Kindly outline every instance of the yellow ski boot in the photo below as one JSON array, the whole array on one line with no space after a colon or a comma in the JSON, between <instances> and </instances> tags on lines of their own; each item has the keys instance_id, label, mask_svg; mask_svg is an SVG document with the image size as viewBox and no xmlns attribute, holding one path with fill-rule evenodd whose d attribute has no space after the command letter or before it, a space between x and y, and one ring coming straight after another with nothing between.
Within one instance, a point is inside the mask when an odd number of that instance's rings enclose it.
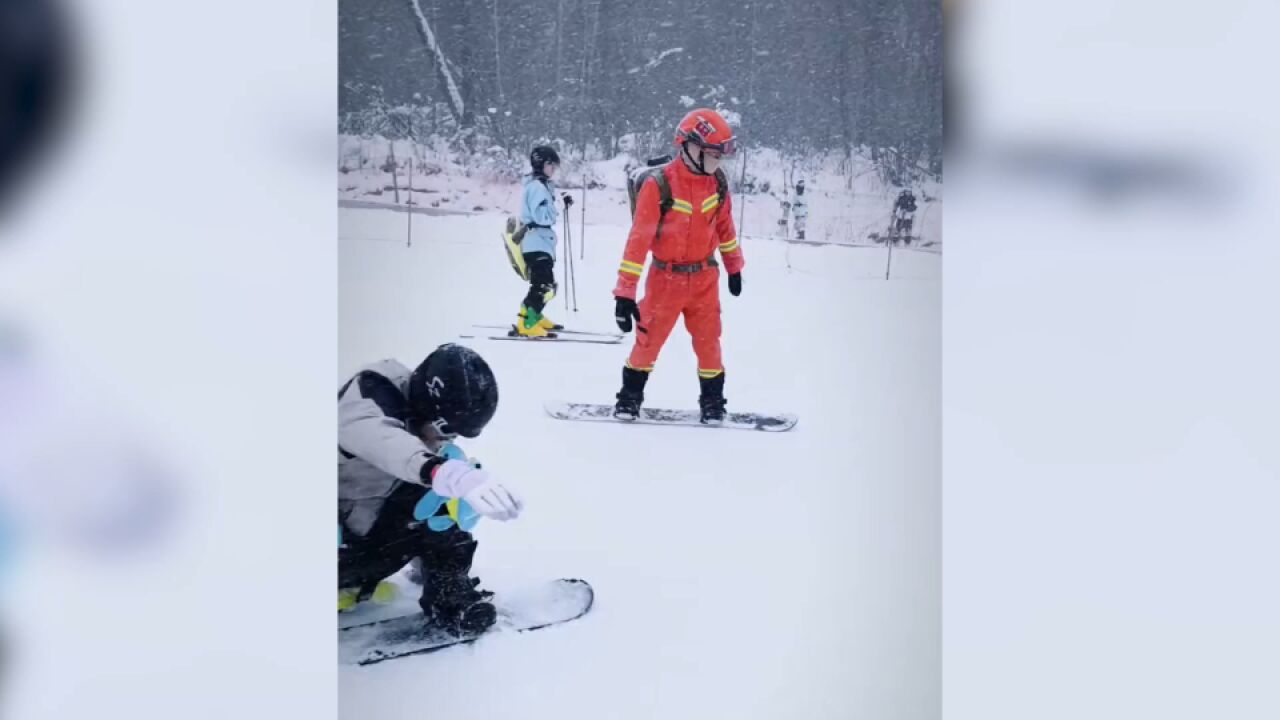
<instances>
[{"instance_id":1,"label":"yellow ski boot","mask_svg":"<svg viewBox=\"0 0 1280 720\"><path fill-rule=\"evenodd\" d=\"M538 325L543 329L550 332L553 331L562 330L563 326L549 319L545 314L541 314L541 318L538 322ZM522 305L519 314L522 319L526 317L528 310L526 306Z\"/></svg>"},{"instance_id":2,"label":"yellow ski boot","mask_svg":"<svg viewBox=\"0 0 1280 720\"><path fill-rule=\"evenodd\" d=\"M545 337L548 335L547 328L542 325L545 319L539 312L522 305L519 313L520 317L515 326L516 333L523 337Z\"/></svg>"}]
</instances>

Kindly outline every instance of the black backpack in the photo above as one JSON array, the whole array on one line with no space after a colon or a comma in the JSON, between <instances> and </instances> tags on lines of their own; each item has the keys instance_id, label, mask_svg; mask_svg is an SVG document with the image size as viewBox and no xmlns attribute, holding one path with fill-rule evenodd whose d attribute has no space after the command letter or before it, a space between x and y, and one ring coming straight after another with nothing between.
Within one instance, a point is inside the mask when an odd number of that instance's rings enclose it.
<instances>
[{"instance_id":1,"label":"black backpack","mask_svg":"<svg viewBox=\"0 0 1280 720\"><path fill-rule=\"evenodd\" d=\"M634 219L638 194L644 183L651 178L656 182L660 195L660 217L654 240L659 239L662 221L674 203L670 187L664 172L665 166L673 160L670 156L647 161L646 166L632 170L628 175L627 186L632 218ZM723 206L728 193L727 177L721 169L717 169L715 173L719 203L716 212Z\"/></svg>"}]
</instances>

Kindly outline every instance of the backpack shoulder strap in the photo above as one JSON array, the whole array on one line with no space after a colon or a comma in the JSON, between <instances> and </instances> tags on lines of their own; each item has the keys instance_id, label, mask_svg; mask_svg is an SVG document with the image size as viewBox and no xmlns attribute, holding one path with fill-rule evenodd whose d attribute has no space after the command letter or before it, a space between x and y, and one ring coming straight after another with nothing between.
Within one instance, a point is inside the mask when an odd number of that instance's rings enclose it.
<instances>
[{"instance_id":1,"label":"backpack shoulder strap","mask_svg":"<svg viewBox=\"0 0 1280 720\"><path fill-rule=\"evenodd\" d=\"M669 183L664 171L665 166L659 166L658 168L650 172L650 177L652 177L656 183L660 194L660 213L664 216L669 211L673 204L673 198Z\"/></svg>"},{"instance_id":2,"label":"backpack shoulder strap","mask_svg":"<svg viewBox=\"0 0 1280 720\"><path fill-rule=\"evenodd\" d=\"M659 210L660 208L660 216L655 230L654 245L661 239L661 228L666 215L673 205L673 197L668 179L665 174L666 165L661 165L650 171L649 176L653 178L658 188L660 195Z\"/></svg>"}]
</instances>

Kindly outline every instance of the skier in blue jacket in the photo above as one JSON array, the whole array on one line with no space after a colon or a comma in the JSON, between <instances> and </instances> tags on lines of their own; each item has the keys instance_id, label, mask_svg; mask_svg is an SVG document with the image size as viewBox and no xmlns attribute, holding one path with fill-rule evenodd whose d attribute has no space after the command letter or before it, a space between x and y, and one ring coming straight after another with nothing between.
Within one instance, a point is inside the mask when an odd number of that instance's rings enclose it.
<instances>
[{"instance_id":1,"label":"skier in blue jacket","mask_svg":"<svg viewBox=\"0 0 1280 720\"><path fill-rule=\"evenodd\" d=\"M525 264L528 269L530 287L522 303L516 329L521 336L542 337L559 327L542 313L546 304L555 294L554 268L557 240L554 228L558 217L555 199L555 187L552 180L560 164L560 159L556 150L545 145L533 148L530 158L533 173L525 179L520 220L528 227L521 244ZM565 195L566 208L572 204L572 197Z\"/></svg>"}]
</instances>

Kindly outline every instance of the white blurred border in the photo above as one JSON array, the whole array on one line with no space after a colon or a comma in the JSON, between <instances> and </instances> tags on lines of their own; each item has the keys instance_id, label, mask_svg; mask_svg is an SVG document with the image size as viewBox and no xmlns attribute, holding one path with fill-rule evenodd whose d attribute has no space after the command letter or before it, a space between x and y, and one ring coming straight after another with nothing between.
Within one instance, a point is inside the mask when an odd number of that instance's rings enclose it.
<instances>
[{"instance_id":1,"label":"white blurred border","mask_svg":"<svg viewBox=\"0 0 1280 720\"><path fill-rule=\"evenodd\" d=\"M106 421L128 425L174 468L173 485L187 509L146 557L78 553L40 544L23 547L18 563L4 576L6 603L0 620L7 645L0 706L9 718L120 718L336 717L336 655L332 633L332 565L332 528L333 366L336 343L336 231L332 170L336 109L336 2L184 3L109 0L71 3L85 72L74 118L46 170L35 175L19 209L0 229L0 311L78 390L107 397ZM78 444L65 449L92 484L99 453Z\"/></svg>"},{"instance_id":2,"label":"white blurred border","mask_svg":"<svg viewBox=\"0 0 1280 720\"><path fill-rule=\"evenodd\" d=\"M1276 3L1048 2L977 0L952 4L960 14L952 38L957 143L948 159L944 315L944 717L963 719L1280 717L1273 676L1280 637L1280 586L1275 571L1280 464L1275 437L1280 341L1275 333L1280 246L1276 242L1277 154L1274 31L1280 12Z\"/></svg>"}]
</instances>

